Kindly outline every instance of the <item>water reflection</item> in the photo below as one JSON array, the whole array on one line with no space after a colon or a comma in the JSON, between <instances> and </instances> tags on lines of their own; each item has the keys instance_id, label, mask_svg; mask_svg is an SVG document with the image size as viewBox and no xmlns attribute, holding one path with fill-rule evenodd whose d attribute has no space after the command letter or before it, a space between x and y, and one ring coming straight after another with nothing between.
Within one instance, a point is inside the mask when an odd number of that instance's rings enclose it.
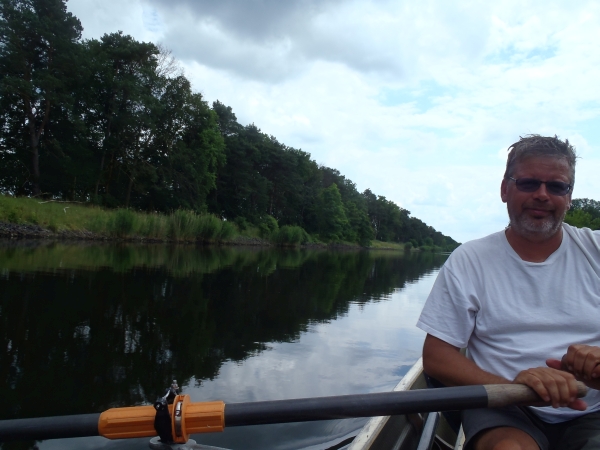
<instances>
[{"instance_id":1,"label":"water reflection","mask_svg":"<svg viewBox=\"0 0 600 450\"><path fill-rule=\"evenodd\" d=\"M423 337L413 328L420 302L406 296L412 289L427 291L430 282L410 284L437 269L445 259L428 253L404 257L394 252L335 252L320 250L279 250L126 245L73 245L52 244L0 249L0 345L7 350L0 352L0 382L1 418L28 417L96 412L112 407L150 403L176 377L195 401L218 398L229 402L339 394L389 389L415 358ZM336 422L263 427L258 431L233 429L203 441L233 448L296 448L312 446L322 436L343 435L358 424ZM74 448L145 448L148 442L112 442L100 439L68 440ZM53 448L60 443L47 441L42 448ZM411 349L412 353L398 355L398 348ZM396 361L393 366L383 368L381 361ZM261 445L249 445L249 434ZM265 447L261 440L267 436L271 444ZM295 430L305 437L292 439ZM412 297L425 298L421 291Z\"/></svg>"}]
</instances>

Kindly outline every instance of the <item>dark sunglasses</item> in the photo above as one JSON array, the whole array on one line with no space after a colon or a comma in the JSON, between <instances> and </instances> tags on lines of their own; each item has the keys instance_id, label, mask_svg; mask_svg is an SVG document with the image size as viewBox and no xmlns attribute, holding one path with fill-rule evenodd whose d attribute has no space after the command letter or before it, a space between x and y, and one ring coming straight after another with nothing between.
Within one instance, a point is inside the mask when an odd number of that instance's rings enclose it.
<instances>
[{"instance_id":1,"label":"dark sunglasses","mask_svg":"<svg viewBox=\"0 0 600 450\"><path fill-rule=\"evenodd\" d=\"M573 185L559 181L543 181L532 178L522 178L516 179L512 177L506 177L509 179L514 181L518 190L524 192L534 192L538 190L542 184L545 184L548 192L553 195L558 196L565 196L571 189Z\"/></svg>"}]
</instances>

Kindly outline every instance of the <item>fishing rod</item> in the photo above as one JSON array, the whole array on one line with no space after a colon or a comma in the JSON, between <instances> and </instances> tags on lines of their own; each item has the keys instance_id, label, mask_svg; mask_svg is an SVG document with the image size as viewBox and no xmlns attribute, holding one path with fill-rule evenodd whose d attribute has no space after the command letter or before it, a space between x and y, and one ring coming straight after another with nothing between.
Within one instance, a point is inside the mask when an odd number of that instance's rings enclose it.
<instances>
[{"instance_id":1,"label":"fishing rod","mask_svg":"<svg viewBox=\"0 0 600 450\"><path fill-rule=\"evenodd\" d=\"M39 440L91 436L103 436L109 439L120 439L159 436L164 443L186 443L190 434L224 431L225 427L381 416L481 408L496 408L510 405L545 404L531 388L517 384L479 385L378 393L239 403L225 403L221 401L191 402L189 395L182 395L175 381L164 396L158 399L154 405L108 409L102 413L51 417L6 420L0 421L0 442L19 440ZM587 392L587 387L578 381L578 397L583 397Z\"/></svg>"}]
</instances>

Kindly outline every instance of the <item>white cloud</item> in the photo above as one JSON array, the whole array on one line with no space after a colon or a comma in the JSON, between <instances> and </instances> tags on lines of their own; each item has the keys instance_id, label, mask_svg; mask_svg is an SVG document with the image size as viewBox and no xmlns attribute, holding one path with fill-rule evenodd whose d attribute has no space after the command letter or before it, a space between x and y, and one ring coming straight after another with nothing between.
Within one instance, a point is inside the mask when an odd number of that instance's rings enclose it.
<instances>
[{"instance_id":1,"label":"white cloud","mask_svg":"<svg viewBox=\"0 0 600 450\"><path fill-rule=\"evenodd\" d=\"M287 145L308 151L317 162L336 168L363 189L369 188L410 210L413 215L461 242L504 227L507 215L497 193L508 146L523 135L531 133L549 134L571 139L582 157L579 164L576 195L594 197L598 187L596 182L600 137L595 122L600 112L600 51L596 45L600 36L600 6L595 2L520 2L513 0L485 3L464 0L450 3L439 0L389 2L349 1L313 2L207 2L143 0L125 3L73 0L67 5L83 22L86 37L120 29L140 40L163 40L183 62L188 77L209 102L218 99L232 107L241 123L253 123Z\"/></svg>"}]
</instances>

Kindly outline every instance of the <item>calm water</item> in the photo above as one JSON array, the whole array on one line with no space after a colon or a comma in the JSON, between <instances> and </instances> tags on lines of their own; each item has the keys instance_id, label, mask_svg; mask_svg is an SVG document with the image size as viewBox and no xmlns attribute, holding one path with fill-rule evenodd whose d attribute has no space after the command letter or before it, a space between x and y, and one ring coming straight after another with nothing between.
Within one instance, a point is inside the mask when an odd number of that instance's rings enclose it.
<instances>
[{"instance_id":1,"label":"calm water","mask_svg":"<svg viewBox=\"0 0 600 450\"><path fill-rule=\"evenodd\" d=\"M372 392L390 390L419 357L424 334L413 326L445 256L426 254L404 256L395 252L205 248L152 245L53 244L37 242L23 245L0 243L0 419L99 412L111 407L151 404L175 378L194 401L213 400L236 402ZM367 419L230 428L223 433L193 436L198 442L233 449L324 449L356 433ZM148 439L114 441L98 437L38 442L39 449L148 449ZM3 448L28 448L34 443L5 444Z\"/></svg>"}]
</instances>

